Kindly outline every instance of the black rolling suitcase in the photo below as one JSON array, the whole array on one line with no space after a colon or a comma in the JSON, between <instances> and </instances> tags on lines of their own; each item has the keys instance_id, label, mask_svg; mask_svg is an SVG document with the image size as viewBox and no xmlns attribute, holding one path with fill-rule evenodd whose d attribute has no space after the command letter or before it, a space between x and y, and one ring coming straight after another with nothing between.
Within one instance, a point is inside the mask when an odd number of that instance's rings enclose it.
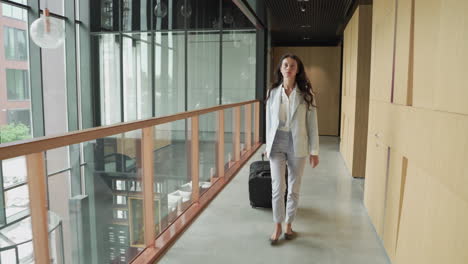
<instances>
[{"instance_id":1,"label":"black rolling suitcase","mask_svg":"<svg viewBox=\"0 0 468 264\"><path fill-rule=\"evenodd\" d=\"M270 166L269 161L264 161L264 154L262 154L262 160L260 161L253 162L250 167L249 182L249 193L250 205L254 208L260 207L265 208L272 208L272 194L271 177ZM286 167L286 185L287 187L287 169ZM286 188L285 201L287 194L287 188Z\"/></svg>"}]
</instances>

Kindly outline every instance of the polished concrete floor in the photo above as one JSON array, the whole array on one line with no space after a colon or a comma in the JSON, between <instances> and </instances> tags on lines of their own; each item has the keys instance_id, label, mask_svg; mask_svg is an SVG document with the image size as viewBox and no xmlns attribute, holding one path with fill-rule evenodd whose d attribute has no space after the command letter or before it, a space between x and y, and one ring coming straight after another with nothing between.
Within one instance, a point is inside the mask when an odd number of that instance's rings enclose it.
<instances>
[{"instance_id":1,"label":"polished concrete floor","mask_svg":"<svg viewBox=\"0 0 468 264\"><path fill-rule=\"evenodd\" d=\"M320 166L314 169L307 165L304 174L298 212L293 227L299 234L295 240L289 241L281 240L278 246L270 246L268 239L273 230L271 210L251 208L249 204L248 185L249 164L259 159L264 147L263 145L235 177L201 214L158 263L170 264L191 263L292 263L347 264L385 264L390 262L371 223L363 203L363 180L352 178L348 172L339 151L339 139L335 137L321 137Z\"/></svg>"}]
</instances>

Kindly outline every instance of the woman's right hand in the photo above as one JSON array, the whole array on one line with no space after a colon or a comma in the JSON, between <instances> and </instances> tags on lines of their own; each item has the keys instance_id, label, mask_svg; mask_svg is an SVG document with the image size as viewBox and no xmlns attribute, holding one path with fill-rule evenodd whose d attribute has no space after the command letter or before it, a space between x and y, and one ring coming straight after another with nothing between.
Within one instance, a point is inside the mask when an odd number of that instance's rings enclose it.
<instances>
[{"instance_id":1,"label":"woman's right hand","mask_svg":"<svg viewBox=\"0 0 468 264\"><path fill-rule=\"evenodd\" d=\"M319 162L319 156L317 155L310 155L309 159L310 163L310 166L311 164L312 168L316 168L314 167L318 166Z\"/></svg>"}]
</instances>

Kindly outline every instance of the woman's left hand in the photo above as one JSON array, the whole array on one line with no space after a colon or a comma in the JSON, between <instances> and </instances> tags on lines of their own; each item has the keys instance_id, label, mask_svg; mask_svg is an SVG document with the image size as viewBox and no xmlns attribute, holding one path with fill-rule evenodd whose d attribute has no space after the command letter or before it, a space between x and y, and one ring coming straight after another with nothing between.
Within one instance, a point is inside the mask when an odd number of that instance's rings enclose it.
<instances>
[{"instance_id":1,"label":"woman's left hand","mask_svg":"<svg viewBox=\"0 0 468 264\"><path fill-rule=\"evenodd\" d=\"M311 168L315 168L319 163L319 156L317 155L310 155L309 159L310 161L310 165L313 167Z\"/></svg>"}]
</instances>

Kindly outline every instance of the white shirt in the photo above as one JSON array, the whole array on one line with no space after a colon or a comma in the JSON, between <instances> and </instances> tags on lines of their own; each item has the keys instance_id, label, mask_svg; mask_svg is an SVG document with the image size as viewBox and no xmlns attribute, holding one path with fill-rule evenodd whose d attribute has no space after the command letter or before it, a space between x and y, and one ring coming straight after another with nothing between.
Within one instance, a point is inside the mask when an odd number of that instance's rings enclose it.
<instances>
[{"instance_id":1,"label":"white shirt","mask_svg":"<svg viewBox=\"0 0 468 264\"><path fill-rule=\"evenodd\" d=\"M294 101L296 96L297 84L296 85L288 97L286 93L283 85L281 85L280 107L279 110L279 125L278 129L284 131L290 131L290 122L292 118L292 108L294 104Z\"/></svg>"}]
</instances>

